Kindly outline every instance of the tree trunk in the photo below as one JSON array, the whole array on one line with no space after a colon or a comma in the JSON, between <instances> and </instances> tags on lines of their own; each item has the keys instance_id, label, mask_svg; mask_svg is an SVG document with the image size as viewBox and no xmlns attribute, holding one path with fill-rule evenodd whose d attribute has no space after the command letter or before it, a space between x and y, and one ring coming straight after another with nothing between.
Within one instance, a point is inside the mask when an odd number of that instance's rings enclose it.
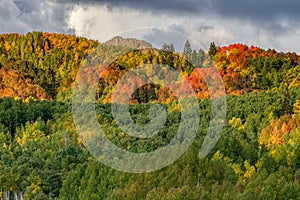
<instances>
[{"instance_id":1,"label":"tree trunk","mask_svg":"<svg viewBox=\"0 0 300 200\"><path fill-rule=\"evenodd\" d=\"M6 200L10 200L10 191L5 191L4 194L4 199Z\"/></svg>"}]
</instances>

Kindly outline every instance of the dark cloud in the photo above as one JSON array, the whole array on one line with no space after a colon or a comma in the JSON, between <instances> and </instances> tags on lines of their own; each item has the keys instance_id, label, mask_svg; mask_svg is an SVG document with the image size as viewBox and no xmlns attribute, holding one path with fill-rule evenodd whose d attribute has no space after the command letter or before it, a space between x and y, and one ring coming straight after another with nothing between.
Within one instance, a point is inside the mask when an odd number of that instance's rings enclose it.
<instances>
[{"instance_id":1,"label":"dark cloud","mask_svg":"<svg viewBox=\"0 0 300 200\"><path fill-rule=\"evenodd\" d=\"M300 7L300 1L296 0L267 0L263 1L259 0L193 0L163 0L165 1L157 0L131 0L127 1L119 0L56 0L56 2L74 4L105 4L111 7L125 7L144 10L154 12L171 12L175 14L187 14L198 15L202 13L208 14L207 13L219 15L226 17L242 18L252 20L250 19L269 20L274 20L280 17L285 17L293 19L297 18L298 20L300 17L299 11Z\"/></svg>"},{"instance_id":2,"label":"dark cloud","mask_svg":"<svg viewBox=\"0 0 300 200\"><path fill-rule=\"evenodd\" d=\"M225 1L221 0L215 0L212 7L216 8L216 13L225 16L239 18L243 18L252 20L256 19L262 21L276 20L283 17L293 19L300 19L299 11L300 5L300 1L294 0L267 0L263 1L255 0L242 0L244 1L236 0L229 0Z\"/></svg>"},{"instance_id":3,"label":"dark cloud","mask_svg":"<svg viewBox=\"0 0 300 200\"><path fill-rule=\"evenodd\" d=\"M12 1L19 9L22 13L28 13L39 10L40 8L39 4L29 1L19 0L16 0Z\"/></svg>"},{"instance_id":4,"label":"dark cloud","mask_svg":"<svg viewBox=\"0 0 300 200\"><path fill-rule=\"evenodd\" d=\"M208 25L202 24L197 27L197 31L202 32L209 30L214 28L215 27Z\"/></svg>"},{"instance_id":5,"label":"dark cloud","mask_svg":"<svg viewBox=\"0 0 300 200\"><path fill-rule=\"evenodd\" d=\"M187 1L181 0L163 0L165 1L157 0L130 0L126 1L120 0L54 0L57 2L70 4L91 5L96 5L94 4L103 5L107 5L111 8L127 8L139 10L147 12L150 12L154 14L164 14L162 13L171 14L182 15L186 16L191 15L202 13L208 13L210 9L210 5L209 0L185 0Z\"/></svg>"},{"instance_id":6,"label":"dark cloud","mask_svg":"<svg viewBox=\"0 0 300 200\"><path fill-rule=\"evenodd\" d=\"M204 16L238 20L258 26L276 34L281 34L288 31L287 27L282 25L280 22L281 19L287 19L290 23L294 22L298 24L300 17L299 8L300 10L300 1L296 0L267 0L263 1L259 0L185 0L187 1L179 0L151 0L153 1L145 0L131 0L127 1L119 0L56 0L56 2L72 4L77 4L86 5L93 4L106 5L110 8L129 8L160 14L164 13L176 15L183 15L186 17L191 17Z\"/></svg>"},{"instance_id":7,"label":"dark cloud","mask_svg":"<svg viewBox=\"0 0 300 200\"><path fill-rule=\"evenodd\" d=\"M0 0L0 33L15 32L24 33L35 30L39 31L58 32L70 33L74 33L74 31L68 28L66 20L68 19L69 12L74 7L70 5L64 5L56 3L51 2L46 0L33 0L29 1L21 0Z\"/></svg>"},{"instance_id":8,"label":"dark cloud","mask_svg":"<svg viewBox=\"0 0 300 200\"><path fill-rule=\"evenodd\" d=\"M252 0L231 0L227 1L219 0L215 0L213 6L215 10L214 13L219 16L228 18L241 20L255 25L260 29L264 29L268 31L273 34L278 35L289 32L293 28L292 24L297 24L300 19L300 15L299 11L300 7L300 1L294 0L268 0L264 1ZM288 21L288 24L282 24L282 20Z\"/></svg>"},{"instance_id":9,"label":"dark cloud","mask_svg":"<svg viewBox=\"0 0 300 200\"><path fill-rule=\"evenodd\" d=\"M300 6L300 1L296 0L266 0L264 1L254 0L188 0L184 1L180 0L151 0L131 0L127 1L119 0L54 0L50 1L44 0L34 0L30 1L26 0L13 0L14 3L21 13L18 17L18 21L24 21L35 28L46 28L52 30L58 30L71 31L65 29L66 24L65 22L68 17L68 13L73 6L77 4L88 6L92 4L105 5L108 10L112 12L114 8L129 8L153 13L154 14L161 14L163 13L188 17L207 16L211 17L212 16L230 19L245 20L246 22L262 26L276 33L280 33L286 31L286 27L280 23L280 19L285 19L289 21L298 23L300 16L299 12ZM0 18L5 17L4 12L0 12ZM203 31L203 27L202 25L199 31ZM5 2L10 0L1 0Z\"/></svg>"},{"instance_id":10,"label":"dark cloud","mask_svg":"<svg viewBox=\"0 0 300 200\"><path fill-rule=\"evenodd\" d=\"M258 40L257 36L268 37L262 40L275 40L282 37L286 38L299 33L300 23L299 24L300 16L299 12L300 6L300 1L296 0L267 0L263 1L253 0L166 0L146 0L64 0L0 0L0 33L9 32L26 32L36 30L52 32L75 33L75 31L69 28L70 24L68 22L71 13L78 4L83 9L89 10L92 6L99 5L105 6L108 12L113 13L117 12L126 14L125 12L137 11L141 17L144 13L148 16L161 16L162 23L165 15L168 19L174 17L174 20L183 19L184 22L173 21L177 24L169 27L188 34L185 28L186 24L190 22L194 24L193 31L199 33L201 37L207 37L214 40L223 35L219 33L222 27L232 33L234 39L247 40L253 41ZM77 30L78 26L75 25L76 33L88 32L92 30ZM248 25L253 28L251 33L245 32ZM121 26L124 21L121 20L114 23ZM91 28L95 25L91 22L87 28ZM149 35L149 39L157 36L155 36ZM148 26L147 21L144 26ZM175 45L179 47L179 43ZM166 42L169 39L165 38Z\"/></svg>"}]
</instances>

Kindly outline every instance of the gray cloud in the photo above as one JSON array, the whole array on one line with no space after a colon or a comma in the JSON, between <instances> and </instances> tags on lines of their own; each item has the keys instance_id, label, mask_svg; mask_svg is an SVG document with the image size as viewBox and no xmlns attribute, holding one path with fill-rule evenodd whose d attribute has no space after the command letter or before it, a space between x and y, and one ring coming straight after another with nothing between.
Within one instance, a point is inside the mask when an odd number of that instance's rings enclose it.
<instances>
[{"instance_id":1,"label":"gray cloud","mask_svg":"<svg viewBox=\"0 0 300 200\"><path fill-rule=\"evenodd\" d=\"M131 0L127 1L119 0L57 0L55 2L87 5L90 4L95 4L97 3L101 5L106 4L112 7L125 7L144 10L154 12L171 12L177 14L188 14L197 15L203 13L207 14L208 13L220 15L226 17L230 17L248 19L258 19L262 21L269 20L275 20L279 17L285 17L296 20L300 18L299 11L300 5L300 1L294 0L267 0L263 1L259 0L213 0L188 0L184 1L180 0L151 0L153 1L145 0Z\"/></svg>"},{"instance_id":2,"label":"gray cloud","mask_svg":"<svg viewBox=\"0 0 300 200\"><path fill-rule=\"evenodd\" d=\"M65 21L67 20L69 11L75 5L87 6L96 4L101 5L105 5L112 13L114 8L127 8L150 12L154 14L160 14L164 13L176 15L181 15L185 17L212 16L230 19L243 20L249 23L255 24L275 33L281 34L292 28L291 24L288 28L280 23L280 19L286 19L290 23L294 22L298 24L300 17L299 11L300 5L300 1L296 0L268 0L264 1L254 0L213 0L188 0L184 1L180 0L151 0L131 0L127 1L119 0L58 0L51 1L45 0L35 0L31 1L25 0L15 0L13 1L19 10L20 14L14 18L21 22L26 23L33 28L38 28L56 31L63 30L63 32L71 32L66 27ZM1 12L0 16L2 19L6 16L5 12ZM6 2L9 0L2 0L0 3ZM204 31L202 29L198 31Z\"/></svg>"},{"instance_id":3,"label":"gray cloud","mask_svg":"<svg viewBox=\"0 0 300 200\"><path fill-rule=\"evenodd\" d=\"M275 35L278 35L291 32L289 31L295 28L292 24L299 24L300 15L299 11L300 7L300 1L294 0L271 0L273 1L245 0L242 1L238 0L231 0L227 1L219 0L215 0L213 6L215 9L215 14L221 17L236 19L250 23L256 25L258 29L264 29ZM286 24L282 24L282 19L289 23Z\"/></svg>"},{"instance_id":4,"label":"gray cloud","mask_svg":"<svg viewBox=\"0 0 300 200\"><path fill-rule=\"evenodd\" d=\"M197 31L202 32L215 28L213 26L209 25L202 24L197 27Z\"/></svg>"},{"instance_id":5,"label":"gray cloud","mask_svg":"<svg viewBox=\"0 0 300 200\"><path fill-rule=\"evenodd\" d=\"M157 12L161 13L162 12L172 12L177 11L177 14L181 14L179 13L186 14L190 13L192 14L201 11L205 11L209 5L210 4L208 0L202 0L198 1L194 0L189 0L185 1L177 0L171 1L173 0L164 0L166 1L156 0L149 1L143 0L128 0L130 1L116 0L111 1L109 0L56 0L56 2L72 4L90 5L91 4L108 5L113 8L114 7L123 7L143 10L145 11L149 11L154 13Z\"/></svg>"},{"instance_id":6,"label":"gray cloud","mask_svg":"<svg viewBox=\"0 0 300 200\"><path fill-rule=\"evenodd\" d=\"M206 16L222 18L243 21L246 23L252 24L267 31L271 32L274 34L283 34L288 32L293 28L292 23L296 23L299 25L300 16L299 12L300 6L300 1L296 0L267 0L263 1L259 0L195 0L188 0L184 1L180 0L151 0L153 1L145 0L131 0L129 1L117 0L56 0L56 2L72 4L88 5L93 4L106 5L110 8L130 8L153 13L154 14L160 14L164 13L188 17ZM285 25L281 24L282 19L288 20L289 24Z\"/></svg>"},{"instance_id":7,"label":"gray cloud","mask_svg":"<svg viewBox=\"0 0 300 200\"><path fill-rule=\"evenodd\" d=\"M227 1L219 0L215 0L213 7L217 8L217 13L224 16L235 17L253 20L253 19L257 19L261 21L272 21L277 19L283 17L289 18L295 20L300 18L299 11L300 6L300 2L296 0L267 0L263 1L255 0L242 0L244 1L236 0L231 0Z\"/></svg>"},{"instance_id":8,"label":"gray cloud","mask_svg":"<svg viewBox=\"0 0 300 200\"><path fill-rule=\"evenodd\" d=\"M72 28L76 29L76 33L88 33L96 30L95 24L100 26L104 23L107 31L104 30L104 34L108 35L114 31L119 30L118 26L132 28L136 25L138 26L142 24L141 19L136 20L127 16L123 21L122 15L127 15L127 12L137 12L142 19L145 15L145 27L150 20L149 16L161 16L161 22L169 23L167 27L201 38L208 38L203 42L207 44L209 39L232 42L255 41L266 46L279 47L285 50L283 42L279 42L280 38L285 38L285 41L291 41L290 37L300 32L299 24L300 16L299 11L300 5L300 1L296 0L267 0L263 1L253 0L183 0L155 0L151 1L147 0L131 0L127 1L119 0L0 0L0 33L9 32L26 32L36 30L52 32L75 33ZM81 18L77 17L78 22L70 26L69 20L74 10L79 7L88 10L96 5L104 6L108 12L114 15L118 13L119 21L107 14L100 15L111 19L110 23L115 23L112 28L108 26L110 24L103 22L107 19L101 19L97 18L97 23L90 19L90 24L83 23L82 26L87 28L78 28ZM293 36L297 41L290 44L289 49L293 46L298 51L300 50L295 43L299 42L300 38ZM132 27L124 22L125 19L130 19ZM174 22L165 21L166 15L169 20L174 18ZM187 23L192 23L188 30L185 30ZM156 34L148 35L149 39L155 37ZM151 25L160 23L152 20ZM223 42L219 45L227 44ZM178 22L179 17L182 21Z\"/></svg>"},{"instance_id":9,"label":"gray cloud","mask_svg":"<svg viewBox=\"0 0 300 200\"><path fill-rule=\"evenodd\" d=\"M0 33L13 32L19 32L23 33L35 30L39 31L39 30L51 32L55 32L74 33L74 31L68 28L66 20L68 19L69 12L74 7L71 5L64 5L56 3L46 0L33 0L29 1L21 0L0 0Z\"/></svg>"}]
</instances>

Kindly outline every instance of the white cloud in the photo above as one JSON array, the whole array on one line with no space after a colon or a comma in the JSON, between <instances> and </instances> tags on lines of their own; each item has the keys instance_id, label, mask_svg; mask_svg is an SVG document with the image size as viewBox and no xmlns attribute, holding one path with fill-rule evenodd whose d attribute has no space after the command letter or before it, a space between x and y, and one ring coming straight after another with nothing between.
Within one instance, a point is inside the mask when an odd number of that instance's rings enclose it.
<instances>
[{"instance_id":1,"label":"white cloud","mask_svg":"<svg viewBox=\"0 0 300 200\"><path fill-rule=\"evenodd\" d=\"M207 48L211 41L215 41L219 43L225 43L233 39L232 34L224 28L213 23L206 19L200 17L194 18L186 18L182 16L178 16L169 14L156 14L148 12L138 12L138 11L126 8L120 9L122 8L107 9L107 6L77 6L73 11L69 20L69 27L75 30L76 34L87 37L97 39L102 42L108 40L114 36L119 35L130 37L137 37L141 39L145 39L152 43L154 46L159 47L164 43L172 43L180 49L180 51L187 37L182 37L174 31L170 31L170 29L184 33L196 40L203 46ZM169 31L153 30L149 27L158 28L169 28ZM198 28L203 25L204 28ZM147 27L144 30L143 27Z\"/></svg>"},{"instance_id":2,"label":"white cloud","mask_svg":"<svg viewBox=\"0 0 300 200\"><path fill-rule=\"evenodd\" d=\"M266 22L271 19L270 16L264 21L260 21L259 17L251 19L249 12L247 17L237 17L229 12L232 9L227 7L221 9L223 4L220 5L220 10L225 12L219 12L208 9L194 8L197 10L191 13L179 12L181 3L175 5L169 11L164 3L158 13L159 5L148 4L154 8L146 8L141 5L136 7L124 6L121 1L114 4L97 3L92 1L88 4L84 5L84 3L76 4L70 1L63 3L58 0L54 1L50 0L0 0L0 33L15 32L19 32L23 33L36 30L52 32L73 33L82 36L103 41L107 40L117 35L145 39L154 44L154 46L159 47L164 43L174 43L177 49L181 50L187 37L181 37L173 31L167 31L147 29L141 27L169 28L184 33L198 41L206 50L211 42L214 41L219 45L227 45L233 43L245 43L249 45L253 45L260 46L264 48L274 48L279 51L295 51L299 53L300 31L298 20L293 20L287 15L277 18L269 23ZM193 11L192 4L186 5L182 10ZM165 13L163 9L167 9ZM206 10L205 14L202 10ZM123 32L132 30L126 33Z\"/></svg>"},{"instance_id":3,"label":"white cloud","mask_svg":"<svg viewBox=\"0 0 300 200\"><path fill-rule=\"evenodd\" d=\"M164 27L171 23L175 19L168 18L164 16L160 16L145 12L143 13L133 10L126 8L127 9L116 8L112 9L106 6L89 6L87 7L77 6L73 11L69 20L69 26L75 30L76 34L96 39L100 41L105 41L111 38L116 35L123 34L124 31L145 27Z\"/></svg>"}]
</instances>

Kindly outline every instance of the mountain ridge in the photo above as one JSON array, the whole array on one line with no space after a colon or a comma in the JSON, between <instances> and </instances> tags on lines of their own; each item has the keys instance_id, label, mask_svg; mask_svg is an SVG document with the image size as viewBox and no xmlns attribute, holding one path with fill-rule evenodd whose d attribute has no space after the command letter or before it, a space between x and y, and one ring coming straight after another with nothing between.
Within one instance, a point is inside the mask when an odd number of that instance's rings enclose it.
<instances>
[{"instance_id":1,"label":"mountain ridge","mask_svg":"<svg viewBox=\"0 0 300 200\"><path fill-rule=\"evenodd\" d=\"M118 46L123 46L135 48L139 49L143 49L152 48L152 45L148 42L134 38L124 38L120 36L116 36L111 39L103 43L107 45Z\"/></svg>"}]
</instances>

